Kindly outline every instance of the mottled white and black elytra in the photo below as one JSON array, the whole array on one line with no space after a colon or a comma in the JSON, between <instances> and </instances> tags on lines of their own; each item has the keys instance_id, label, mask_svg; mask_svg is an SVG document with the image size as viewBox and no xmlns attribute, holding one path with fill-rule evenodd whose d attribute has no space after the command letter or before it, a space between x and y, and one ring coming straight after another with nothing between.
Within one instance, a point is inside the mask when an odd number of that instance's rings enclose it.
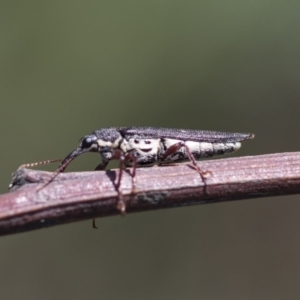
<instances>
[{"instance_id":1,"label":"mottled white and black elytra","mask_svg":"<svg viewBox=\"0 0 300 300\"><path fill-rule=\"evenodd\" d=\"M121 199L121 194L119 190L122 176L122 171L123 165L133 167L132 176L134 180L136 167L143 166L148 166L175 163L186 161L191 161L204 182L206 173L202 171L195 161L203 158L233 152L241 147L241 142L253 138L255 134L233 133L210 131L189 130L145 127L119 127L115 128L111 127L97 130L82 138L77 148L68 155L62 162L54 175L42 188L53 180L59 173L64 171L70 162L80 155L86 152L96 152L100 154L103 162L97 166L96 170L101 170L105 169L110 160L116 159L120 161L120 171L116 185L119 195L118 209L123 213L125 212L125 205Z\"/></svg>"},{"instance_id":2,"label":"mottled white and black elytra","mask_svg":"<svg viewBox=\"0 0 300 300\"><path fill-rule=\"evenodd\" d=\"M124 155L124 162L125 166L150 166L156 164L166 164L176 162L181 162L191 160L189 153L190 152L196 160L207 157L233 152L241 147L241 142L253 138L254 134L233 133L206 131L159 128L144 127L121 127L117 128L104 128L97 130L82 138L77 148L68 155L62 162L60 166L61 173L73 159L79 155L86 152L98 152L102 158L102 163L97 169L104 169L110 160L115 159L120 159L120 156Z\"/></svg>"}]
</instances>

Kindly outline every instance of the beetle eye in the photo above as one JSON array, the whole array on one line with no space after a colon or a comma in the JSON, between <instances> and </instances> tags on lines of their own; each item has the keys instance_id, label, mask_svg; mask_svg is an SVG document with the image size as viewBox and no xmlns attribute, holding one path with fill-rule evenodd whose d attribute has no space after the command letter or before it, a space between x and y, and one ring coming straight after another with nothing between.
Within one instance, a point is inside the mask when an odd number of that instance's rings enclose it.
<instances>
[{"instance_id":1,"label":"beetle eye","mask_svg":"<svg viewBox=\"0 0 300 300\"><path fill-rule=\"evenodd\" d=\"M91 137L87 137L83 139L81 144L81 148L83 149L87 149L91 148L94 142L92 138Z\"/></svg>"}]
</instances>

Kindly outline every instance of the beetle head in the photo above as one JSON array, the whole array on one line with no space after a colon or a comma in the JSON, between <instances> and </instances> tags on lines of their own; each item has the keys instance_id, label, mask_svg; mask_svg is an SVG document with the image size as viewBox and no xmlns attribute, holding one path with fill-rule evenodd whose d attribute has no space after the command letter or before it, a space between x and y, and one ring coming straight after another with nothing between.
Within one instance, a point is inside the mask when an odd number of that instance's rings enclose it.
<instances>
[{"instance_id":1,"label":"beetle head","mask_svg":"<svg viewBox=\"0 0 300 300\"><path fill-rule=\"evenodd\" d=\"M98 152L98 148L99 148L95 134L91 134L82 138L77 148L68 155L66 157L61 163L59 167L59 172L63 172L71 161L75 159L78 156L86 152Z\"/></svg>"}]
</instances>

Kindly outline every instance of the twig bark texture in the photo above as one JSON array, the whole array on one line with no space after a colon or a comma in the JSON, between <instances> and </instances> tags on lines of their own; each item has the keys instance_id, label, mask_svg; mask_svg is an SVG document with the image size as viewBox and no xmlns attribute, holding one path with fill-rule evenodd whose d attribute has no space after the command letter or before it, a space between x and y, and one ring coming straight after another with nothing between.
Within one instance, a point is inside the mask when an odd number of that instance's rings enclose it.
<instances>
[{"instance_id":1,"label":"twig bark texture","mask_svg":"<svg viewBox=\"0 0 300 300\"><path fill-rule=\"evenodd\" d=\"M127 213L164 208L225 201L280 195L295 194L300 192L300 152L293 152L249 157L231 158L199 162L200 169L210 172L204 183L201 179L199 174L189 163L170 166L137 169L135 190L132 194L132 181L129 172L125 171L122 178L121 189ZM11 186L11 192L0 196L0 235L15 233L92 218L119 214L116 205L118 198L115 183L118 170L69 173L61 174L51 183L39 191L36 189L49 179L52 173L28 169L20 169L15 173Z\"/></svg>"}]
</instances>

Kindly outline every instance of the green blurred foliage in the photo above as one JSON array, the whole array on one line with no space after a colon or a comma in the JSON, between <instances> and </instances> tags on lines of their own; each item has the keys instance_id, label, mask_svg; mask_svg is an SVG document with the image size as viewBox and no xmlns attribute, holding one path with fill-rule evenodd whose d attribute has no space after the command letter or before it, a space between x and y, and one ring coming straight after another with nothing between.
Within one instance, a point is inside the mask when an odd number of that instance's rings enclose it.
<instances>
[{"instance_id":1,"label":"green blurred foliage","mask_svg":"<svg viewBox=\"0 0 300 300\"><path fill-rule=\"evenodd\" d=\"M299 150L300 143L297 139L300 103L299 67L300 39L299 1L182 1L158 0L151 1L7 1L0 4L0 44L1 158L1 192L6 193L11 174L20 164L54 158L62 158L76 146L80 137L100 127L127 125L189 128L256 133L256 139L246 143L236 155L248 155ZM91 230L91 222L84 222L0 238L0 279L1 299L192 299L299 299L300 244L298 235L300 206L298 195L167 210L98 220L99 230ZM90 170L98 164L99 156L88 154L77 159L68 170Z\"/></svg>"}]
</instances>

